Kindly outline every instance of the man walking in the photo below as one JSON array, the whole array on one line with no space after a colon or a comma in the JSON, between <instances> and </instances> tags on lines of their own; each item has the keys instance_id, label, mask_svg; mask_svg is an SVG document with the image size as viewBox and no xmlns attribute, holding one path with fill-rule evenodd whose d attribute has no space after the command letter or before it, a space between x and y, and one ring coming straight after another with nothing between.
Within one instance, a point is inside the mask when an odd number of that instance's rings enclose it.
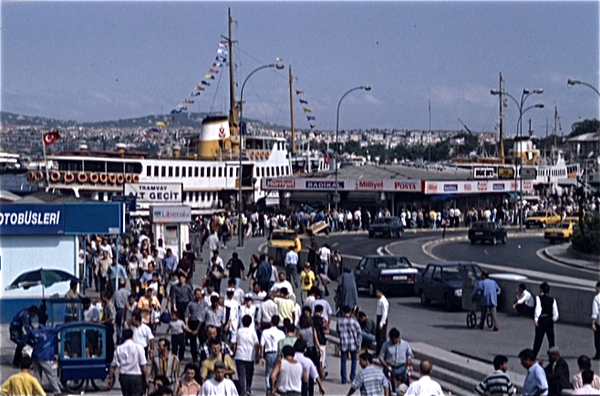
<instances>
[{"instance_id":1,"label":"man walking","mask_svg":"<svg viewBox=\"0 0 600 396\"><path fill-rule=\"evenodd\" d=\"M592 359L596 360L600 360L600 282L597 282L596 287L596 295L593 300L592 309L592 327L594 334L594 344L596 352Z\"/></svg>"},{"instance_id":2,"label":"man walking","mask_svg":"<svg viewBox=\"0 0 600 396\"><path fill-rule=\"evenodd\" d=\"M198 337L200 330L200 317L202 312L206 306L201 289L196 288L194 291L195 300L189 303L188 304L184 313L184 318L186 326L185 328L186 332L186 337L189 341L193 364L196 364L198 356ZM179 351L179 356L183 359L185 352L185 346Z\"/></svg>"},{"instance_id":3,"label":"man walking","mask_svg":"<svg viewBox=\"0 0 600 396\"><path fill-rule=\"evenodd\" d=\"M111 297L110 293L105 291L106 292L101 293L101 298L103 305L103 317L101 323L105 326L106 332L106 361L112 361L113 356L115 347L114 340L114 328L116 317L116 309L110 298Z\"/></svg>"},{"instance_id":4,"label":"man walking","mask_svg":"<svg viewBox=\"0 0 600 396\"><path fill-rule=\"evenodd\" d=\"M353 272L349 267L345 267L338 281L338 292L340 300L339 304L341 307L345 306L349 306L353 313L358 305L358 292L355 277Z\"/></svg>"},{"instance_id":5,"label":"man walking","mask_svg":"<svg viewBox=\"0 0 600 396\"><path fill-rule=\"evenodd\" d=\"M290 246L285 258L285 263L286 277L290 282L294 284L294 285L297 290L299 286L298 277L299 277L298 272L298 255L294 249L294 246Z\"/></svg>"},{"instance_id":6,"label":"man walking","mask_svg":"<svg viewBox=\"0 0 600 396\"><path fill-rule=\"evenodd\" d=\"M550 287L547 282L543 282L540 286L540 295L536 297L536 304L534 316L535 331L535 335L533 347L533 352L536 357L541 348L544 336L545 334L548 339L549 348L555 347L554 328L554 322L558 321L559 315L556 300L548 295L550 290Z\"/></svg>"},{"instance_id":7,"label":"man walking","mask_svg":"<svg viewBox=\"0 0 600 396\"><path fill-rule=\"evenodd\" d=\"M268 292L270 289L269 284L272 274L272 270L271 266L267 260L265 254L260 254L260 263L257 269L255 274L256 282L258 282L263 290Z\"/></svg>"},{"instance_id":8,"label":"man walking","mask_svg":"<svg viewBox=\"0 0 600 396\"><path fill-rule=\"evenodd\" d=\"M190 302L194 300L194 293L191 285L187 284L186 277L182 275L183 276L179 276L179 284L176 284L171 287L171 290L169 295L168 302L172 304L172 310L176 311L180 317L183 317L188 304Z\"/></svg>"},{"instance_id":9,"label":"man walking","mask_svg":"<svg viewBox=\"0 0 600 396\"><path fill-rule=\"evenodd\" d=\"M523 386L523 396L548 396L548 384L544 370L536 361L536 355L532 349L525 349L520 352L518 356L521 362L521 365L528 371Z\"/></svg>"},{"instance_id":10,"label":"man walking","mask_svg":"<svg viewBox=\"0 0 600 396\"><path fill-rule=\"evenodd\" d=\"M389 333L390 340L385 342L382 347L379 355L379 359L384 369L384 373L388 378L389 376L392 387L392 392L396 392L396 388L406 381L408 371L412 371L412 364L411 360L414 356L409 344L406 340L401 340L399 329L392 328Z\"/></svg>"},{"instance_id":11,"label":"man walking","mask_svg":"<svg viewBox=\"0 0 600 396\"><path fill-rule=\"evenodd\" d=\"M360 355L360 363L362 370L355 378L352 382L352 385L347 395L347 396L351 396L356 390L360 390L362 396L383 396L381 395L390 396L390 383L384 374L379 370L373 367L372 363L373 359L372 355L367 352Z\"/></svg>"},{"instance_id":12,"label":"man walking","mask_svg":"<svg viewBox=\"0 0 600 396\"><path fill-rule=\"evenodd\" d=\"M147 369L147 362L143 347L133 342L133 332L130 328L123 332L124 343L117 347L110 369L108 380L109 389L113 389L115 370L119 367L119 379L123 396L141 396L144 389L144 377L146 381L146 385L149 385L150 379Z\"/></svg>"},{"instance_id":13,"label":"man walking","mask_svg":"<svg viewBox=\"0 0 600 396\"><path fill-rule=\"evenodd\" d=\"M378 356L381 350L382 346L386 339L387 327L387 323L389 307L389 303L382 291L378 288L376 291L376 296L378 299L376 310L377 325L376 340L376 353Z\"/></svg>"},{"instance_id":14,"label":"man walking","mask_svg":"<svg viewBox=\"0 0 600 396\"><path fill-rule=\"evenodd\" d=\"M21 370L19 373L11 375L2 385L0 388L0 394L8 396L21 396L25 395L38 396L46 396L46 394L36 377L30 374L30 371L32 367L32 361L30 357L26 356L20 359L20 366Z\"/></svg>"},{"instance_id":15,"label":"man walking","mask_svg":"<svg viewBox=\"0 0 600 396\"><path fill-rule=\"evenodd\" d=\"M56 370L52 368L52 363L55 359L55 350L54 346L57 334L60 330L61 326L55 328L53 327L46 327L41 325L30 333L29 342L33 347L32 356L31 356L35 373L38 375L41 384L43 378L43 374L45 373L50 383L53 393L61 393L61 391L56 374Z\"/></svg>"},{"instance_id":16,"label":"man walking","mask_svg":"<svg viewBox=\"0 0 600 396\"><path fill-rule=\"evenodd\" d=\"M153 360L150 375L151 381L161 376L168 378L171 384L175 384L179 380L180 363L179 359L170 351L170 342L165 338L161 338L158 342L157 348L158 354Z\"/></svg>"},{"instance_id":17,"label":"man walking","mask_svg":"<svg viewBox=\"0 0 600 396\"><path fill-rule=\"evenodd\" d=\"M273 315L270 325L262 331L261 342L261 358L260 363L266 368L265 377L266 377L267 393L271 389L270 376L278 356L278 343L286 337L285 333L277 328L279 324L279 315Z\"/></svg>"},{"instance_id":18,"label":"man walking","mask_svg":"<svg viewBox=\"0 0 600 396\"><path fill-rule=\"evenodd\" d=\"M420 362L420 370L421 376L419 380L410 384L405 394L407 396L419 396L423 395L432 396L444 396L443 392L440 385L435 381L430 378L433 366L429 360L425 359Z\"/></svg>"},{"instance_id":19,"label":"man walking","mask_svg":"<svg viewBox=\"0 0 600 396\"><path fill-rule=\"evenodd\" d=\"M122 332L123 324L123 315L125 307L129 298L130 292L126 287L126 279L119 279L119 289L115 293L112 298L116 311L117 340L118 345L121 341Z\"/></svg>"},{"instance_id":20,"label":"man walking","mask_svg":"<svg viewBox=\"0 0 600 396\"><path fill-rule=\"evenodd\" d=\"M356 374L357 358L357 352L360 347L362 339L360 326L357 320L351 316L352 310L349 306L345 305L342 309L344 315L337 323L337 329L340 339L341 365L341 381L344 385L347 381L347 372L346 363L348 356L349 352L352 360L351 364L350 381L354 380Z\"/></svg>"},{"instance_id":21,"label":"man walking","mask_svg":"<svg viewBox=\"0 0 600 396\"><path fill-rule=\"evenodd\" d=\"M494 280L490 279L487 271L483 271L481 275L481 280L473 291L472 299L474 299L478 296L481 300L481 319L479 327L482 331L484 328L485 320L488 310L491 314L493 325L493 330L498 331L499 329L497 321L497 296L501 290L498 285Z\"/></svg>"},{"instance_id":22,"label":"man walking","mask_svg":"<svg viewBox=\"0 0 600 396\"><path fill-rule=\"evenodd\" d=\"M508 367L508 357L501 355L496 355L493 361L495 372L489 375L475 388L475 392L480 395L503 396L512 396L516 391L514 386L510 377L506 372Z\"/></svg>"},{"instance_id":23,"label":"man walking","mask_svg":"<svg viewBox=\"0 0 600 396\"><path fill-rule=\"evenodd\" d=\"M256 332L251 326L253 319L248 315L246 315L241 318L242 327L238 330L235 347L235 360L240 386L241 395L247 395L247 391L251 391L255 364L260 356L259 351L260 344Z\"/></svg>"},{"instance_id":24,"label":"man walking","mask_svg":"<svg viewBox=\"0 0 600 396\"><path fill-rule=\"evenodd\" d=\"M20 367L20 361L23 356L22 353L23 349L26 344L26 338L32 330L31 319L38 314L38 306L33 305L26 309L21 310L12 320L9 327L10 339L13 342L17 345L13 359L13 366Z\"/></svg>"}]
</instances>

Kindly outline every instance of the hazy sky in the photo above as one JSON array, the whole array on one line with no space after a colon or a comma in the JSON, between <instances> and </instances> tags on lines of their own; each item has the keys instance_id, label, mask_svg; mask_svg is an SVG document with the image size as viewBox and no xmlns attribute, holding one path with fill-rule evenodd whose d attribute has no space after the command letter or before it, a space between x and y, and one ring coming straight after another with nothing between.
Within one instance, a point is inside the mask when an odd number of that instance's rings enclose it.
<instances>
[{"instance_id":1,"label":"hazy sky","mask_svg":"<svg viewBox=\"0 0 600 396\"><path fill-rule=\"evenodd\" d=\"M458 117L471 129L492 131L498 119L498 99L489 93L498 87L499 72L503 73L506 91L519 98L523 88L544 87L544 94L530 96L527 105L543 102L547 108L528 111L524 119L532 118L533 130L543 136L547 118L554 125L554 109L556 105L566 134L574 121L599 116L599 98L590 88L566 86L567 78L579 79L599 87L599 2L236 2L1 2L1 106L4 111L62 119L97 121L167 113L187 96L211 68L222 36L227 34L227 10L230 6L235 25L233 29L238 99L243 79L255 68L281 58L286 63L285 71L263 70L252 76L244 91L244 116L289 126L288 64L293 67L296 88L302 89L316 119L317 129L335 130L337 103L347 89L370 84L372 92L354 91L341 104L340 129L387 127L428 129L428 101L430 97L432 129L459 129ZM222 112L228 110L228 78L224 68L189 109L196 112ZM519 113L511 100L506 118L506 130L513 133ZM309 127L299 101L295 98L297 128Z\"/></svg>"}]
</instances>

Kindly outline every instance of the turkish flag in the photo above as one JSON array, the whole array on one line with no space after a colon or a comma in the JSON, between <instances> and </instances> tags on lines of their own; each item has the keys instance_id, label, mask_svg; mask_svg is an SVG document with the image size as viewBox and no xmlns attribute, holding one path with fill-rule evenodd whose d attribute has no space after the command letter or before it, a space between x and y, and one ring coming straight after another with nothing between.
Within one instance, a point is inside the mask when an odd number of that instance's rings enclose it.
<instances>
[{"instance_id":1,"label":"turkish flag","mask_svg":"<svg viewBox=\"0 0 600 396\"><path fill-rule=\"evenodd\" d=\"M45 146L48 146L52 144L57 141L60 137L58 131L51 131L53 132L44 133L43 136L43 141Z\"/></svg>"}]
</instances>

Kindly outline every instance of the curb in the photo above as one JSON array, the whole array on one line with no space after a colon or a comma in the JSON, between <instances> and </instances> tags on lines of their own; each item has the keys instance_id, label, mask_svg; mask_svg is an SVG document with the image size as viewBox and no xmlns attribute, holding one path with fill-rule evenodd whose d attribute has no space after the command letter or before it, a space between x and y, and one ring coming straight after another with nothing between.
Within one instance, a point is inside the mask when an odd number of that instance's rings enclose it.
<instances>
[{"instance_id":1,"label":"curb","mask_svg":"<svg viewBox=\"0 0 600 396\"><path fill-rule=\"evenodd\" d=\"M586 265L578 264L570 260L560 258L552 254L547 250L550 248L544 248L543 251L544 256L545 256L549 259L565 265L571 266L571 267L583 269L587 270L600 272L600 268L597 267L599 266L593 265Z\"/></svg>"}]
</instances>

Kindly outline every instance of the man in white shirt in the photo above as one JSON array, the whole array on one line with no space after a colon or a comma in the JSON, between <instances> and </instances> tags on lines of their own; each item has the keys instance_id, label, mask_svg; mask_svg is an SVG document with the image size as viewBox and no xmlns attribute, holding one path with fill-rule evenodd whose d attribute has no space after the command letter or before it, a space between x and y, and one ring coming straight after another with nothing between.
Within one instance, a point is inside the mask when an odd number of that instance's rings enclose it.
<instances>
[{"instance_id":1,"label":"man in white shirt","mask_svg":"<svg viewBox=\"0 0 600 396\"><path fill-rule=\"evenodd\" d=\"M286 337L285 333L277 328L280 320L278 315L273 315L271 320L270 327L262 331L261 342L261 358L260 362L266 369L266 374L265 372L267 389L268 393L271 388L270 377L276 362L277 361L278 343Z\"/></svg>"},{"instance_id":2,"label":"man in white shirt","mask_svg":"<svg viewBox=\"0 0 600 396\"><path fill-rule=\"evenodd\" d=\"M293 290L291 283L287 280L286 279L286 273L282 271L283 272L279 272L278 277L278 281L276 281L273 285L270 290L271 293L275 293L282 289L282 288L286 288L289 292L293 294Z\"/></svg>"},{"instance_id":3,"label":"man in white shirt","mask_svg":"<svg viewBox=\"0 0 600 396\"><path fill-rule=\"evenodd\" d=\"M594 378L594 372L590 370L584 370L581 374L582 378L583 386L574 390L572 394L575 395L600 395L600 390L594 389L592 385Z\"/></svg>"},{"instance_id":4,"label":"man in white shirt","mask_svg":"<svg viewBox=\"0 0 600 396\"><path fill-rule=\"evenodd\" d=\"M376 322L377 326L376 331L376 354L379 355L382 345L386 341L387 331L388 314L389 308L389 302L380 289L376 289L376 295L378 299L376 310L376 315L377 319Z\"/></svg>"},{"instance_id":5,"label":"man in white shirt","mask_svg":"<svg viewBox=\"0 0 600 396\"><path fill-rule=\"evenodd\" d=\"M306 346L306 341L302 339L298 339L293 345L295 353L293 359L300 363L307 374L309 380L308 384L304 383L302 385L302 395L314 394L312 391L314 386L314 382L317 382L321 395L326 394L321 380L319 374L319 372L313 361L309 358L305 356Z\"/></svg>"},{"instance_id":6,"label":"man in white shirt","mask_svg":"<svg viewBox=\"0 0 600 396\"><path fill-rule=\"evenodd\" d=\"M145 377L146 385L150 385L150 379L147 368L147 360L143 348L133 341L133 332L130 328L123 332L124 343L116 348L108 377L108 384L109 388L113 388L115 371L119 367L119 377L122 393L125 395L132 395L141 396L144 388L143 383Z\"/></svg>"},{"instance_id":7,"label":"man in white shirt","mask_svg":"<svg viewBox=\"0 0 600 396\"><path fill-rule=\"evenodd\" d=\"M293 246L290 246L285 258L285 267L287 278L294 282L296 289L299 287L298 263L298 255L295 251ZM287 289L291 291L294 289Z\"/></svg>"},{"instance_id":8,"label":"man in white shirt","mask_svg":"<svg viewBox=\"0 0 600 396\"><path fill-rule=\"evenodd\" d=\"M91 299L85 296L82 300L83 310L83 318L84 322L99 323L100 321L100 313L97 307L91 304Z\"/></svg>"},{"instance_id":9,"label":"man in white shirt","mask_svg":"<svg viewBox=\"0 0 600 396\"><path fill-rule=\"evenodd\" d=\"M212 233L211 233L209 237L207 239L208 246L211 253L211 257L213 255L215 251L218 251L219 245L219 238L217 233L216 231Z\"/></svg>"},{"instance_id":10,"label":"man in white shirt","mask_svg":"<svg viewBox=\"0 0 600 396\"><path fill-rule=\"evenodd\" d=\"M204 382L200 391L199 396L238 396L237 390L232 380L225 378L226 368L224 362L219 361L214 364L214 378L209 378Z\"/></svg>"},{"instance_id":11,"label":"man in white shirt","mask_svg":"<svg viewBox=\"0 0 600 396\"><path fill-rule=\"evenodd\" d=\"M151 360L153 358L154 344L154 336L150 328L146 324L142 323L141 312L134 312L132 319L132 325L131 329L133 332L133 342L134 342L142 347Z\"/></svg>"},{"instance_id":12,"label":"man in white shirt","mask_svg":"<svg viewBox=\"0 0 600 396\"><path fill-rule=\"evenodd\" d=\"M535 300L531 294L526 288L526 283L522 283L518 285L517 296L517 301L513 305L513 309L515 309L520 315L525 316L532 317L534 313L535 304Z\"/></svg>"},{"instance_id":13,"label":"man in white shirt","mask_svg":"<svg viewBox=\"0 0 600 396\"><path fill-rule=\"evenodd\" d=\"M592 328L594 332L594 343L596 351L595 355L592 359L596 360L600 360L600 282L597 282L596 287L596 295L593 300L592 309Z\"/></svg>"},{"instance_id":14,"label":"man in white shirt","mask_svg":"<svg viewBox=\"0 0 600 396\"><path fill-rule=\"evenodd\" d=\"M242 395L246 395L247 390L251 390L254 371L254 366L260 355L259 348L260 346L258 338L253 327L251 327L253 320L249 315L246 315L241 318L242 327L238 330L236 348L235 361Z\"/></svg>"},{"instance_id":15,"label":"man in white shirt","mask_svg":"<svg viewBox=\"0 0 600 396\"><path fill-rule=\"evenodd\" d=\"M321 265L320 268L320 272L326 275L328 275L329 264L331 260L331 251L328 244L323 245L319 250L319 256Z\"/></svg>"},{"instance_id":16,"label":"man in white shirt","mask_svg":"<svg viewBox=\"0 0 600 396\"><path fill-rule=\"evenodd\" d=\"M418 396L422 395L433 396L443 396L444 394L439 384L430 378L430 376L432 369L432 364L429 360L425 359L420 362L420 370L421 376L419 380L410 384L405 394L407 396Z\"/></svg>"},{"instance_id":17,"label":"man in white shirt","mask_svg":"<svg viewBox=\"0 0 600 396\"><path fill-rule=\"evenodd\" d=\"M160 237L158 240L158 248L157 246L155 250L159 253L158 254L157 256L163 261L166 255L166 250L163 246L163 241Z\"/></svg>"},{"instance_id":18,"label":"man in white shirt","mask_svg":"<svg viewBox=\"0 0 600 396\"><path fill-rule=\"evenodd\" d=\"M257 324L259 324L261 320L260 315L260 310L257 306L253 304L253 298L251 293L246 293L244 300L244 304L240 305L239 312L239 317L242 318L247 315L251 316L252 322L249 328L256 330ZM240 327L244 324L240 323Z\"/></svg>"},{"instance_id":19,"label":"man in white shirt","mask_svg":"<svg viewBox=\"0 0 600 396\"><path fill-rule=\"evenodd\" d=\"M559 313L556 300L549 296L550 288L549 284L547 282L543 282L540 286L540 294L536 298L536 305L534 314L535 334L533 349L535 356L537 356L543 341L544 335L546 335L548 339L548 344L551 349L555 345L554 328L554 323L559 319Z\"/></svg>"},{"instance_id":20,"label":"man in white shirt","mask_svg":"<svg viewBox=\"0 0 600 396\"><path fill-rule=\"evenodd\" d=\"M236 341L237 331L239 326L240 318L238 317L239 313L239 305L236 299L234 298L235 290L234 288L228 288L226 294L227 297L224 302L225 314L225 328L227 329L225 333L225 340L235 344Z\"/></svg>"}]
</instances>

